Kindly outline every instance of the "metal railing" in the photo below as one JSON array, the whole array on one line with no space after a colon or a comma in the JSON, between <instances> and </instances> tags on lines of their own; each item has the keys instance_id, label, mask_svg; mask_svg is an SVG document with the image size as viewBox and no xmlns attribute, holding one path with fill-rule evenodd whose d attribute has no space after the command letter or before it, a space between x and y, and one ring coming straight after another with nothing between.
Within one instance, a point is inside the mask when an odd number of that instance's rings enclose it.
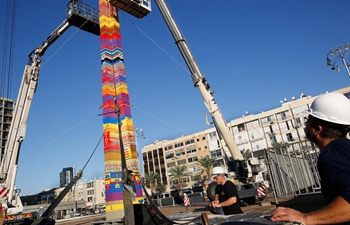
<instances>
[{"instance_id":1,"label":"metal railing","mask_svg":"<svg viewBox=\"0 0 350 225\"><path fill-rule=\"evenodd\" d=\"M317 167L317 159L319 154L319 150L315 145L308 141L303 141L295 143L283 145L275 148L271 148L266 151L266 161L270 175L272 188L277 197L284 197L293 195L296 196L300 195L320 192L320 179Z\"/></svg>"}]
</instances>

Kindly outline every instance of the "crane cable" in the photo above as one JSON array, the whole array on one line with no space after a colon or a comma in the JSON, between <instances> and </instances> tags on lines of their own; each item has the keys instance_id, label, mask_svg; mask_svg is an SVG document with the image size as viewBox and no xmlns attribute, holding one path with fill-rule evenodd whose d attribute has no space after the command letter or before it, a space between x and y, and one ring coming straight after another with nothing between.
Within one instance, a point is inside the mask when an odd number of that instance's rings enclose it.
<instances>
[{"instance_id":1,"label":"crane cable","mask_svg":"<svg viewBox=\"0 0 350 225\"><path fill-rule=\"evenodd\" d=\"M125 17L127 21L128 21L138 30L155 45L162 51L171 59L180 67L189 74L191 74L188 70L187 68L186 68L178 61L172 56L154 40L143 30L138 26L126 15L121 11L117 11ZM216 94L215 93L215 98L217 98L231 110L234 112L235 110L230 106L222 99ZM259 130L254 127L252 128L258 133L264 137L264 133L263 135ZM249 122L244 118L242 117L241 119L245 122ZM174 127L177 129L179 128ZM221 112L221 109L220 110Z\"/></svg>"},{"instance_id":2,"label":"crane cable","mask_svg":"<svg viewBox=\"0 0 350 225\"><path fill-rule=\"evenodd\" d=\"M16 0L9 0L7 1L6 12L6 17L4 27L5 28L4 35L3 49L2 70L0 86L0 96L5 96L5 93L7 89L6 98L9 98L11 90L12 77L13 59L14 46L15 28L16 6ZM7 80L7 87L5 90L5 84ZM9 54L8 51L8 47L10 47L9 50ZM6 75L7 71L9 73ZM12 8L12 12L11 13L11 8ZM11 5L10 3L12 3L12 6Z\"/></svg>"}]
</instances>

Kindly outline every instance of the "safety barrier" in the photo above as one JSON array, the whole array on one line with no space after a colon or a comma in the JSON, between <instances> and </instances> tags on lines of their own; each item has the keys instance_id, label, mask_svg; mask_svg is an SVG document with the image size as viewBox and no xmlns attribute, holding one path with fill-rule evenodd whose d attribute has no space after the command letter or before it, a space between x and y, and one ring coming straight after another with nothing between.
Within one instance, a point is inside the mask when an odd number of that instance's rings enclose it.
<instances>
[{"instance_id":1,"label":"safety barrier","mask_svg":"<svg viewBox=\"0 0 350 225\"><path fill-rule=\"evenodd\" d=\"M153 202L159 207L165 207L179 205L183 205L184 203L184 197L182 196L178 197L169 197L163 198L153 199ZM196 204L205 202L205 198L203 197L202 193L195 193L191 194L187 194L187 196L191 205L195 205Z\"/></svg>"},{"instance_id":2,"label":"safety barrier","mask_svg":"<svg viewBox=\"0 0 350 225\"><path fill-rule=\"evenodd\" d=\"M290 144L282 145L276 148L271 148L266 151L266 161L271 179L271 185L276 197L284 197L293 195L296 196L300 195L320 192L320 179L317 167L317 160L319 153L319 149L312 143L308 141L299 142Z\"/></svg>"}]
</instances>

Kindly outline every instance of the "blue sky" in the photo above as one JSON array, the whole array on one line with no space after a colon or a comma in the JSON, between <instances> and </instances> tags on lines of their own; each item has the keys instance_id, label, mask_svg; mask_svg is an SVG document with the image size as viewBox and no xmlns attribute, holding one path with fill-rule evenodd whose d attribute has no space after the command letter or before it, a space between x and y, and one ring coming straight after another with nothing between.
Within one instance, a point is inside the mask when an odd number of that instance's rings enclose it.
<instances>
[{"instance_id":1,"label":"blue sky","mask_svg":"<svg viewBox=\"0 0 350 225\"><path fill-rule=\"evenodd\" d=\"M207 0L168 0L168 4L185 37L202 72L215 92L214 96L227 121L239 117L247 111L254 114L280 106L280 100L299 96L301 92L312 96L349 86L350 80L343 67L340 72L332 71L326 64L327 53L335 46L349 41L350 33L348 27L350 2L346 0L292 0L211 1ZM102 118L98 109L102 105L101 84L100 43L98 37L84 31L77 31L77 27L72 27L49 48L44 57L37 91L34 97L29 119L26 138L22 145L16 186L22 190L22 195L37 193L45 189L59 186L59 174L64 167L74 166L77 170L82 169L98 142L102 134ZM125 13L120 14L120 18L127 78L131 103L134 126L141 128L145 131L145 139L137 138L139 149L156 140L172 139L209 128L205 123L203 114L206 110L198 90L194 88L186 66L156 5L152 2L153 11L143 19L137 19ZM45 40L49 35L65 18L65 6L68 1L57 1L37 0L27 1L19 0L17 4L17 10L11 97L16 99L24 67L28 60L28 54ZM103 176L103 147L101 143L84 171L83 180L88 180ZM4 28L6 1L0 1L1 34L4 34ZM85 0L90 4L98 8L98 0ZM1 49L4 35L0 35ZM140 29L152 39L147 38Z\"/></svg>"}]
</instances>

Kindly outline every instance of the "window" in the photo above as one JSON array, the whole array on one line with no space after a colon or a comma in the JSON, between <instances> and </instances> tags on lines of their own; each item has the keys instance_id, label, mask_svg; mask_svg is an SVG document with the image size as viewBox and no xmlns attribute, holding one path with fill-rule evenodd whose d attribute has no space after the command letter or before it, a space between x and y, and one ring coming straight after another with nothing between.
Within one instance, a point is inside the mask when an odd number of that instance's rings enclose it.
<instances>
[{"instance_id":1,"label":"window","mask_svg":"<svg viewBox=\"0 0 350 225\"><path fill-rule=\"evenodd\" d=\"M200 170L200 166L192 166L194 167L190 167L188 171L191 172L201 171Z\"/></svg>"},{"instance_id":2,"label":"window","mask_svg":"<svg viewBox=\"0 0 350 225\"><path fill-rule=\"evenodd\" d=\"M189 178L187 177L183 177L182 179L182 183L186 183L189 182Z\"/></svg>"},{"instance_id":3,"label":"window","mask_svg":"<svg viewBox=\"0 0 350 225\"><path fill-rule=\"evenodd\" d=\"M175 162L170 162L172 163L167 163L167 166L168 168L175 167Z\"/></svg>"},{"instance_id":4,"label":"window","mask_svg":"<svg viewBox=\"0 0 350 225\"><path fill-rule=\"evenodd\" d=\"M191 157L193 158L188 158L188 163L192 163L198 161L198 158L196 157Z\"/></svg>"},{"instance_id":5,"label":"window","mask_svg":"<svg viewBox=\"0 0 350 225\"><path fill-rule=\"evenodd\" d=\"M170 145L166 147L165 146L165 151L173 149L173 147L174 146Z\"/></svg>"},{"instance_id":6,"label":"window","mask_svg":"<svg viewBox=\"0 0 350 225\"><path fill-rule=\"evenodd\" d=\"M214 158L221 157L222 155L221 149L217 150L211 152L211 157Z\"/></svg>"},{"instance_id":7,"label":"window","mask_svg":"<svg viewBox=\"0 0 350 225\"><path fill-rule=\"evenodd\" d=\"M291 133L287 133L286 136L288 141L294 141L294 138L293 138Z\"/></svg>"},{"instance_id":8,"label":"window","mask_svg":"<svg viewBox=\"0 0 350 225\"><path fill-rule=\"evenodd\" d=\"M276 114L277 120L279 121L287 119L291 117L291 116L290 112L286 110L286 111L281 112Z\"/></svg>"},{"instance_id":9,"label":"window","mask_svg":"<svg viewBox=\"0 0 350 225\"><path fill-rule=\"evenodd\" d=\"M187 154L191 154L196 153L196 148L192 148L187 150Z\"/></svg>"},{"instance_id":10,"label":"window","mask_svg":"<svg viewBox=\"0 0 350 225\"><path fill-rule=\"evenodd\" d=\"M211 139L216 139L217 135L216 132L213 132L209 133L210 140Z\"/></svg>"},{"instance_id":11,"label":"window","mask_svg":"<svg viewBox=\"0 0 350 225\"><path fill-rule=\"evenodd\" d=\"M206 138L204 137L202 137L202 140L206 140Z\"/></svg>"},{"instance_id":12,"label":"window","mask_svg":"<svg viewBox=\"0 0 350 225\"><path fill-rule=\"evenodd\" d=\"M276 136L271 136L270 138L270 142L273 143L277 143L277 140Z\"/></svg>"},{"instance_id":13,"label":"window","mask_svg":"<svg viewBox=\"0 0 350 225\"><path fill-rule=\"evenodd\" d=\"M187 141L186 140L185 145L189 145L194 143L194 139L192 139Z\"/></svg>"},{"instance_id":14,"label":"window","mask_svg":"<svg viewBox=\"0 0 350 225\"><path fill-rule=\"evenodd\" d=\"M158 158L157 150L153 150L153 158Z\"/></svg>"},{"instance_id":15,"label":"window","mask_svg":"<svg viewBox=\"0 0 350 225\"><path fill-rule=\"evenodd\" d=\"M185 151L183 149L181 150L177 150L176 152L176 156L180 157L185 155Z\"/></svg>"},{"instance_id":16,"label":"window","mask_svg":"<svg viewBox=\"0 0 350 225\"><path fill-rule=\"evenodd\" d=\"M197 175L198 176L191 176L192 183L193 182L200 182L201 181L201 177Z\"/></svg>"},{"instance_id":17,"label":"window","mask_svg":"<svg viewBox=\"0 0 350 225\"><path fill-rule=\"evenodd\" d=\"M178 180L173 180L169 182L171 183L169 184L173 185L177 185L178 184Z\"/></svg>"},{"instance_id":18,"label":"window","mask_svg":"<svg viewBox=\"0 0 350 225\"><path fill-rule=\"evenodd\" d=\"M243 124L239 124L237 127L239 132L245 131L246 129L245 130L245 125Z\"/></svg>"},{"instance_id":19,"label":"window","mask_svg":"<svg viewBox=\"0 0 350 225\"><path fill-rule=\"evenodd\" d=\"M183 142L179 142L181 143L175 143L174 146L176 148L183 147Z\"/></svg>"},{"instance_id":20,"label":"window","mask_svg":"<svg viewBox=\"0 0 350 225\"><path fill-rule=\"evenodd\" d=\"M94 187L94 183L93 182L89 182L88 184L87 182L87 188L89 188Z\"/></svg>"},{"instance_id":21,"label":"window","mask_svg":"<svg viewBox=\"0 0 350 225\"><path fill-rule=\"evenodd\" d=\"M274 120L273 116L266 116L268 117L261 118L261 123L264 124L270 124L274 122Z\"/></svg>"},{"instance_id":22,"label":"window","mask_svg":"<svg viewBox=\"0 0 350 225\"><path fill-rule=\"evenodd\" d=\"M169 153L171 154L166 154L166 159L169 159L174 157L174 153Z\"/></svg>"},{"instance_id":23,"label":"window","mask_svg":"<svg viewBox=\"0 0 350 225\"><path fill-rule=\"evenodd\" d=\"M281 113L282 119L286 119L287 117L286 118L286 113L284 112Z\"/></svg>"},{"instance_id":24,"label":"window","mask_svg":"<svg viewBox=\"0 0 350 225\"><path fill-rule=\"evenodd\" d=\"M176 163L179 165L185 165L186 163L186 159L182 160L180 160Z\"/></svg>"}]
</instances>

